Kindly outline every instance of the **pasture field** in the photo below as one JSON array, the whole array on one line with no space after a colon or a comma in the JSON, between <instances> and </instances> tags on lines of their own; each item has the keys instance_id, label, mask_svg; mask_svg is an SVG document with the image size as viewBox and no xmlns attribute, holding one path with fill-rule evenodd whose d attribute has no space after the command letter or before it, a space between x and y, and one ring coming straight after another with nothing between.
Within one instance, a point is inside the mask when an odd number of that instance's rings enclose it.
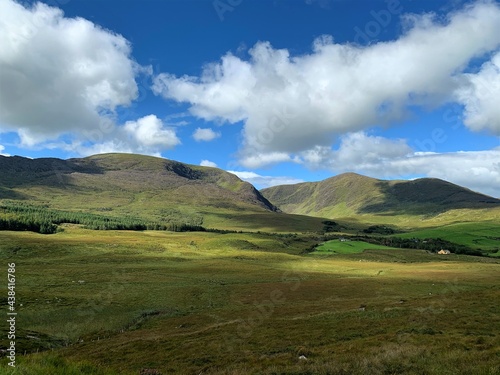
<instances>
[{"instance_id":1,"label":"pasture field","mask_svg":"<svg viewBox=\"0 0 500 375\"><path fill-rule=\"evenodd\" d=\"M327 253L332 254L348 254L361 253L367 250L375 249L380 250L387 250L392 248L380 245L372 244L366 242L360 241L341 241L339 238L334 240L328 241L323 243L317 247L314 253L319 254L323 254Z\"/></svg>"},{"instance_id":2,"label":"pasture field","mask_svg":"<svg viewBox=\"0 0 500 375\"><path fill-rule=\"evenodd\" d=\"M63 232L47 235L25 232L0 232L0 263L6 273L7 263L16 262L17 329L16 333L17 367L12 371L4 357L0 363L0 374L138 374L145 368L164 374L468 374L500 374L500 317L498 311L500 296L500 259L460 255L440 256L419 250L379 249L369 244L369 250L321 256L306 253L318 240L312 235L280 235L260 233L244 233L93 231L66 224ZM3 282L0 291L2 312L5 316L7 290ZM1 348L7 344L7 324L1 324ZM361 245L350 243L359 250Z\"/></svg>"},{"instance_id":3,"label":"pasture field","mask_svg":"<svg viewBox=\"0 0 500 375\"><path fill-rule=\"evenodd\" d=\"M500 223L496 222L479 222L475 223L462 223L452 224L436 228L421 229L398 235L399 237L408 238L439 238L468 246L475 249L479 249L491 256L500 256Z\"/></svg>"}]
</instances>

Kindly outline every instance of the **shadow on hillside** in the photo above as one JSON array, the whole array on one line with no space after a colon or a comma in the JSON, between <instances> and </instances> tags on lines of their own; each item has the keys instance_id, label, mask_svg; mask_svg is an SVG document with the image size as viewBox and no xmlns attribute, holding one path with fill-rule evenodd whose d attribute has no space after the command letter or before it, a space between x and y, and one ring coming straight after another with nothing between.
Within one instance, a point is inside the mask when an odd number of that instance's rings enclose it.
<instances>
[{"instance_id":1,"label":"shadow on hillside","mask_svg":"<svg viewBox=\"0 0 500 375\"><path fill-rule=\"evenodd\" d=\"M21 200L29 199L29 197L25 195L12 190L4 187L0 186L0 199L4 199Z\"/></svg>"},{"instance_id":2,"label":"shadow on hillside","mask_svg":"<svg viewBox=\"0 0 500 375\"><path fill-rule=\"evenodd\" d=\"M221 218L221 224L217 227L221 228L228 227L239 228L236 230L249 231L254 231L277 232L283 231L292 232L314 232L321 231L325 225L322 222L322 218L273 212L272 211L254 212L249 212L241 211L241 213L202 212L200 212L204 215Z\"/></svg>"},{"instance_id":3,"label":"shadow on hillside","mask_svg":"<svg viewBox=\"0 0 500 375\"><path fill-rule=\"evenodd\" d=\"M461 187L448 182L436 179L419 179L421 180L408 181L391 184L384 181L378 182L377 185L384 197L382 202L368 204L360 209L358 213L363 213L378 214L383 216L387 216L397 214L420 215L427 215L434 216L452 209L474 209L500 207L500 200Z\"/></svg>"},{"instance_id":4,"label":"shadow on hillside","mask_svg":"<svg viewBox=\"0 0 500 375\"><path fill-rule=\"evenodd\" d=\"M41 184L45 186L59 186L68 184L68 180L64 177L72 173L97 174L103 174L104 170L91 161L83 161L80 159L74 159L64 160L53 158L32 159L16 156L12 157L0 157L0 169L2 172L0 178L0 183L5 187L15 187L34 183L38 185Z\"/></svg>"}]
</instances>

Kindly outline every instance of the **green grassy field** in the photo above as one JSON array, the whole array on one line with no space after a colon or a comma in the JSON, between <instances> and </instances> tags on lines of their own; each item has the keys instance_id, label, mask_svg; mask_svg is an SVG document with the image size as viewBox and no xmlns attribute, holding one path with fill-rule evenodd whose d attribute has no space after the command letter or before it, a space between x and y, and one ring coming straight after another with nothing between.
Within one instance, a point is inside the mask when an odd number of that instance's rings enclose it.
<instances>
[{"instance_id":1,"label":"green grassy field","mask_svg":"<svg viewBox=\"0 0 500 375\"><path fill-rule=\"evenodd\" d=\"M109 231L95 232L67 224L62 233L43 235L27 232L0 232L0 259L6 270L7 263L15 261L17 280L17 367L13 372L2 358L0 374L138 374L143 369L154 369L163 374L481 374L500 374L500 320L497 301L500 297L500 259L458 255L442 257L419 250L377 249L372 245L352 244L355 250L325 258L303 253L318 240L313 236L236 233L231 234ZM7 291L2 283L0 298L5 313ZM2 324L2 346L6 345L7 325Z\"/></svg>"},{"instance_id":2,"label":"green grassy field","mask_svg":"<svg viewBox=\"0 0 500 375\"><path fill-rule=\"evenodd\" d=\"M324 254L324 253L337 254L348 254L361 253L367 250L376 249L387 250L392 248L384 246L374 244L370 244L362 241L341 241L340 239L336 239L324 243L317 247L315 253L319 253Z\"/></svg>"},{"instance_id":3,"label":"green grassy field","mask_svg":"<svg viewBox=\"0 0 500 375\"><path fill-rule=\"evenodd\" d=\"M495 222L478 222L476 223L460 223L443 226L435 228L422 229L406 233L398 236L406 238L441 238L450 241L466 245L472 248L484 251L491 256L500 256L500 224Z\"/></svg>"}]
</instances>

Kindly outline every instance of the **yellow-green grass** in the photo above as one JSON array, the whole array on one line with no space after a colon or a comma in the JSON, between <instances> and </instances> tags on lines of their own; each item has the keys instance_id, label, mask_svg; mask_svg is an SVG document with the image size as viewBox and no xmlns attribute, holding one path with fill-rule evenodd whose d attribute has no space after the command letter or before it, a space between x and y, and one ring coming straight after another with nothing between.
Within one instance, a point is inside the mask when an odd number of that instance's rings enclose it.
<instances>
[{"instance_id":1,"label":"yellow-green grass","mask_svg":"<svg viewBox=\"0 0 500 375\"><path fill-rule=\"evenodd\" d=\"M390 225L395 226L402 230L408 231L417 229L434 228L452 224L468 223L472 225L483 222L500 227L500 208L492 208L490 209L453 209L443 213L436 214L432 213L426 214L416 214L396 212L387 212L383 214L366 214L346 212L323 212L318 216L339 220L345 223L350 223L353 225L362 225L366 226L371 225Z\"/></svg>"},{"instance_id":2,"label":"yellow-green grass","mask_svg":"<svg viewBox=\"0 0 500 375\"><path fill-rule=\"evenodd\" d=\"M0 232L0 258L2 264L16 262L18 317L18 354L45 349L55 349L18 357L18 368L13 373L2 358L0 374L77 374L138 374L141 369L156 369L165 374L495 374L500 370L500 323L497 302L500 297L500 261L489 258L458 256L441 257L416 250L369 250L361 253L324 257L300 254L316 240L311 237L276 236L265 234L241 234L91 231L68 225L62 233L46 236L27 232ZM0 296L6 296L5 284L1 285ZM2 339L7 335L2 325Z\"/></svg>"},{"instance_id":3,"label":"yellow-green grass","mask_svg":"<svg viewBox=\"0 0 500 375\"><path fill-rule=\"evenodd\" d=\"M500 224L495 222L480 222L476 223L457 223L435 228L422 229L406 233L397 236L408 238L439 238L456 243L465 245L475 249L480 249L492 256L500 256Z\"/></svg>"},{"instance_id":4,"label":"yellow-green grass","mask_svg":"<svg viewBox=\"0 0 500 375\"><path fill-rule=\"evenodd\" d=\"M100 366L90 363L87 361L70 361L65 359L59 355L55 354L48 354L46 353L39 356L35 355L29 356L18 356L16 359L16 368L9 371L9 369L0 367L0 374L8 374L45 375L63 374L66 375L119 375L118 371L105 367L107 366Z\"/></svg>"},{"instance_id":5,"label":"yellow-green grass","mask_svg":"<svg viewBox=\"0 0 500 375\"><path fill-rule=\"evenodd\" d=\"M329 241L323 243L316 248L314 253L346 254L362 253L366 250L373 249L378 249L387 250L392 248L380 245L372 244L362 241L354 241L337 239Z\"/></svg>"},{"instance_id":6,"label":"yellow-green grass","mask_svg":"<svg viewBox=\"0 0 500 375\"><path fill-rule=\"evenodd\" d=\"M322 222L327 219L317 217L271 212L253 211L244 211L236 212L227 210L220 212L203 212L204 221L203 225L208 228L213 228L235 230L292 233L297 232L301 233L310 232L318 232L322 230L324 225ZM356 228L360 227L359 223Z\"/></svg>"}]
</instances>

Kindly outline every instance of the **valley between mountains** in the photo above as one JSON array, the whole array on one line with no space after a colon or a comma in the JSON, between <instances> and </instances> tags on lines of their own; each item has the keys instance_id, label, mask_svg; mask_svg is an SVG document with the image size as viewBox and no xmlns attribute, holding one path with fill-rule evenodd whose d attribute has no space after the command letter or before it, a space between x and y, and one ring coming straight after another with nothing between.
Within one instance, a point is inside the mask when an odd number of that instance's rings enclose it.
<instances>
[{"instance_id":1,"label":"valley between mountains","mask_svg":"<svg viewBox=\"0 0 500 375\"><path fill-rule=\"evenodd\" d=\"M103 154L66 160L52 158L36 159L0 156L0 257L3 265L15 263L16 277L15 302L7 298L9 289L2 283L0 298L2 309L13 308L18 314L15 344L17 368L11 369L7 355L2 358L0 374L430 374L500 374L500 319L497 306L500 295L500 200L438 179L385 181L348 172L322 181L270 187L260 190L221 169L191 165L162 158L130 154ZM2 351L9 352L8 326L1 325Z\"/></svg>"}]
</instances>

